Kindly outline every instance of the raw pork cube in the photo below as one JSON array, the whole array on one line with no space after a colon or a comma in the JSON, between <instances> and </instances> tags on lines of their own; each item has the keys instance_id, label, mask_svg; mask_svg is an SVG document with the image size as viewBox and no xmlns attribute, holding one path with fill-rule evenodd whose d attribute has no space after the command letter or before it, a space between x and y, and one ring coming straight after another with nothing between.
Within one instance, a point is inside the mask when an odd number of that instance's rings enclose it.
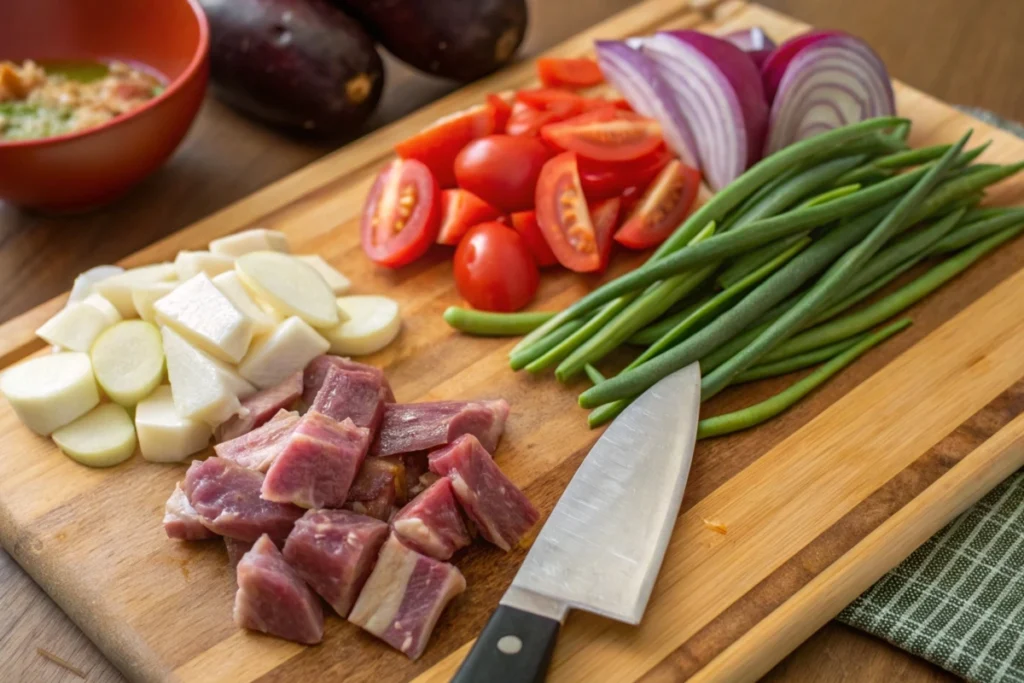
<instances>
[{"instance_id":1,"label":"raw pork cube","mask_svg":"<svg viewBox=\"0 0 1024 683\"><path fill-rule=\"evenodd\" d=\"M380 638L412 659L418 658L425 649L431 633L442 612L451 599L463 592L466 586L465 578L454 565L435 560L410 549L391 535L385 543L374 568L348 618L353 623Z\"/></svg>"},{"instance_id":2,"label":"raw pork cube","mask_svg":"<svg viewBox=\"0 0 1024 683\"><path fill-rule=\"evenodd\" d=\"M188 499L179 482L175 487L174 491L166 503L163 523L166 534L169 538L183 540L200 540L214 538L215 534L204 526L200 516L192 506Z\"/></svg>"},{"instance_id":3,"label":"raw pork cube","mask_svg":"<svg viewBox=\"0 0 1024 683\"><path fill-rule=\"evenodd\" d=\"M254 544L246 541L242 541L228 537L224 537L224 541L229 563L232 568L236 568L244 555L252 548Z\"/></svg>"},{"instance_id":4,"label":"raw pork cube","mask_svg":"<svg viewBox=\"0 0 1024 683\"><path fill-rule=\"evenodd\" d=\"M236 578L238 586L234 607L234 620L238 626L267 633L288 640L305 644L317 644L322 640L324 623L323 612L318 598L287 563L273 541L264 534L242 558L237 567Z\"/></svg>"},{"instance_id":5,"label":"raw pork cube","mask_svg":"<svg viewBox=\"0 0 1024 683\"><path fill-rule=\"evenodd\" d=\"M430 467L432 471L451 480L455 496L469 517L477 526L480 534L486 539L506 551L512 550L539 519L539 514L528 499L501 471L488 453L474 436L468 434L459 438L449 446L430 454Z\"/></svg>"},{"instance_id":6,"label":"raw pork cube","mask_svg":"<svg viewBox=\"0 0 1024 683\"><path fill-rule=\"evenodd\" d=\"M424 474L429 474L428 455L429 451L419 451L396 456L405 464L406 474L406 495L405 500L410 500L423 491L430 483L434 483L432 479L424 484L421 480Z\"/></svg>"},{"instance_id":7,"label":"raw pork cube","mask_svg":"<svg viewBox=\"0 0 1024 683\"><path fill-rule=\"evenodd\" d=\"M463 434L473 434L489 453L494 451L503 431L509 411L509 405L505 400L495 400L464 402L451 401L408 404L386 404L379 432L372 451L372 455L385 456L431 449L450 443Z\"/></svg>"},{"instance_id":8,"label":"raw pork cube","mask_svg":"<svg viewBox=\"0 0 1024 683\"><path fill-rule=\"evenodd\" d=\"M214 450L217 456L227 459L249 469L266 472L276 457L283 451L301 418L297 412L280 411L274 418L257 428L233 439L215 445Z\"/></svg>"},{"instance_id":9,"label":"raw pork cube","mask_svg":"<svg viewBox=\"0 0 1024 683\"><path fill-rule=\"evenodd\" d=\"M298 505L305 508L340 507L345 501L352 483L367 453L370 437L368 429L356 427L349 418L340 423L315 411L311 411L302 417L284 449L271 464L262 487L262 496L267 500Z\"/></svg>"},{"instance_id":10,"label":"raw pork cube","mask_svg":"<svg viewBox=\"0 0 1024 683\"><path fill-rule=\"evenodd\" d=\"M403 543L415 550L439 560L449 560L457 550L470 545L471 539L454 496L451 481L442 477L403 508L392 521L395 534Z\"/></svg>"},{"instance_id":11,"label":"raw pork cube","mask_svg":"<svg viewBox=\"0 0 1024 683\"><path fill-rule=\"evenodd\" d=\"M266 533L277 542L283 542L297 519L302 516L303 510L293 505L265 500L260 495L264 477L261 473L243 467L223 458L212 457L202 461L194 461L186 473L184 491L192 505L201 517L204 525L215 533L244 541L253 542Z\"/></svg>"},{"instance_id":12,"label":"raw pork cube","mask_svg":"<svg viewBox=\"0 0 1024 683\"><path fill-rule=\"evenodd\" d=\"M312 405L311 409L339 421L350 418L357 427L365 427L374 435L380 422L388 393L383 384L383 376L363 371L344 370L336 366L330 366Z\"/></svg>"},{"instance_id":13,"label":"raw pork cube","mask_svg":"<svg viewBox=\"0 0 1024 683\"><path fill-rule=\"evenodd\" d=\"M243 400L240 405L249 412L233 416L216 428L215 434L217 442L223 442L239 437L268 422L282 409L290 409L302 395L303 387L302 371L295 373L276 386L262 390Z\"/></svg>"},{"instance_id":14,"label":"raw pork cube","mask_svg":"<svg viewBox=\"0 0 1024 683\"><path fill-rule=\"evenodd\" d=\"M393 509L405 500L406 484L405 466L399 459L367 457L364 461L349 492L345 507L357 513L370 516L386 522L390 519Z\"/></svg>"},{"instance_id":15,"label":"raw pork cube","mask_svg":"<svg viewBox=\"0 0 1024 683\"><path fill-rule=\"evenodd\" d=\"M348 614L373 567L378 553L388 534L388 524L375 519L344 510L310 510L296 524L285 545L283 553L285 559L307 583L343 617Z\"/></svg>"},{"instance_id":16,"label":"raw pork cube","mask_svg":"<svg viewBox=\"0 0 1024 683\"><path fill-rule=\"evenodd\" d=\"M357 362L344 357L329 355L321 355L314 359L306 366L303 379L304 383L303 400L308 407L312 405L324 381L328 370L333 366L343 370L367 372L380 379L381 385L385 388L387 402L393 403L395 399L390 386L382 370L376 367Z\"/></svg>"}]
</instances>

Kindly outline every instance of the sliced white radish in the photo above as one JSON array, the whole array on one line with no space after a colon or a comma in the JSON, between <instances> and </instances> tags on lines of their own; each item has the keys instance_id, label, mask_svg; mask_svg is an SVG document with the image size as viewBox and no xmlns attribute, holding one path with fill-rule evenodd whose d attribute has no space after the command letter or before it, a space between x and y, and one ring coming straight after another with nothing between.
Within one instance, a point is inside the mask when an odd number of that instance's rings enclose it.
<instances>
[{"instance_id":1,"label":"sliced white radish","mask_svg":"<svg viewBox=\"0 0 1024 683\"><path fill-rule=\"evenodd\" d=\"M244 284L279 312L287 316L298 316L315 328L331 328L339 323L335 297L330 287L321 275L311 266L286 254L270 251L249 253L237 259L236 268Z\"/></svg>"},{"instance_id":2,"label":"sliced white radish","mask_svg":"<svg viewBox=\"0 0 1024 683\"><path fill-rule=\"evenodd\" d=\"M107 319L111 325L121 321L123 319L119 311L110 301L100 294L90 294L82 302L95 308L101 312Z\"/></svg>"},{"instance_id":3,"label":"sliced white radish","mask_svg":"<svg viewBox=\"0 0 1024 683\"><path fill-rule=\"evenodd\" d=\"M252 324L212 282L206 274L200 273L177 287L174 291L155 302L156 320L159 324L169 326L191 343L221 360L237 363L244 357L253 335Z\"/></svg>"},{"instance_id":4,"label":"sliced white radish","mask_svg":"<svg viewBox=\"0 0 1024 683\"><path fill-rule=\"evenodd\" d=\"M90 269L80 274L75 278L69 297L69 303L72 302L82 301L92 293L94 284L105 279L125 272L125 269L119 266L109 265L101 265Z\"/></svg>"},{"instance_id":5,"label":"sliced white radish","mask_svg":"<svg viewBox=\"0 0 1024 683\"><path fill-rule=\"evenodd\" d=\"M189 456L206 448L212 435L212 428L204 422L182 417L177 411L174 404L171 387L165 385L157 388L152 394L137 405L135 412L135 426L142 458L154 462L181 462Z\"/></svg>"},{"instance_id":6,"label":"sliced white radish","mask_svg":"<svg viewBox=\"0 0 1024 683\"><path fill-rule=\"evenodd\" d=\"M168 327L161 328L168 376L176 409L183 417L199 420L215 427L243 410L237 396L228 387L219 369L212 359L190 344L184 338Z\"/></svg>"},{"instance_id":7,"label":"sliced white radish","mask_svg":"<svg viewBox=\"0 0 1024 683\"><path fill-rule=\"evenodd\" d=\"M96 339L106 329L111 326L111 322L103 312L83 301L70 303L36 330L36 334L49 343L61 348L81 352L88 352Z\"/></svg>"},{"instance_id":8,"label":"sliced white radish","mask_svg":"<svg viewBox=\"0 0 1024 683\"><path fill-rule=\"evenodd\" d=\"M155 325L141 320L129 320L118 323L102 333L94 343L90 354L94 373L97 381L106 394L115 402L123 406L131 407L150 394L164 379L164 355L161 334Z\"/></svg>"},{"instance_id":9,"label":"sliced white radish","mask_svg":"<svg viewBox=\"0 0 1024 683\"><path fill-rule=\"evenodd\" d=\"M282 232L260 228L254 228L210 241L209 248L212 253L236 257L249 253L259 251L276 251L286 253L290 252L287 239Z\"/></svg>"},{"instance_id":10,"label":"sliced white radish","mask_svg":"<svg viewBox=\"0 0 1024 683\"><path fill-rule=\"evenodd\" d=\"M398 304L394 300L381 296L359 295L338 298L337 305L350 319L332 329L320 331L330 343L330 353L345 355L368 355L380 350L392 342L400 331L401 323Z\"/></svg>"},{"instance_id":11,"label":"sliced white radish","mask_svg":"<svg viewBox=\"0 0 1024 683\"><path fill-rule=\"evenodd\" d=\"M172 281L178 278L173 263L159 263L128 270L120 274L102 280L94 284L93 291L102 295L114 305L123 318L135 317L135 310L131 296L132 287L147 283Z\"/></svg>"},{"instance_id":12,"label":"sliced white radish","mask_svg":"<svg viewBox=\"0 0 1024 683\"><path fill-rule=\"evenodd\" d=\"M213 277L212 282L242 314L248 318L252 324L254 336L269 333L280 321L280 317L266 311L255 301L242 283L238 273L234 271L228 271Z\"/></svg>"},{"instance_id":13,"label":"sliced white radish","mask_svg":"<svg viewBox=\"0 0 1024 683\"><path fill-rule=\"evenodd\" d=\"M155 323L156 313L154 306L155 302L168 294L178 286L178 282L158 282L140 285L132 288L131 293L133 305L139 317L146 322Z\"/></svg>"},{"instance_id":14,"label":"sliced white radish","mask_svg":"<svg viewBox=\"0 0 1024 683\"><path fill-rule=\"evenodd\" d=\"M234 269L234 257L205 251L191 251L183 250L178 253L174 263L178 279L183 282L200 273L204 273L210 277Z\"/></svg>"},{"instance_id":15,"label":"sliced white radish","mask_svg":"<svg viewBox=\"0 0 1024 683\"><path fill-rule=\"evenodd\" d=\"M11 404L19 418L31 429L45 436L85 414L99 403L99 392L88 355L80 352L65 352L36 357L12 367L0 375L0 391Z\"/></svg>"},{"instance_id":16,"label":"sliced white radish","mask_svg":"<svg viewBox=\"0 0 1024 683\"><path fill-rule=\"evenodd\" d=\"M350 280L324 260L320 255L301 255L294 257L313 267L323 278L331 288L334 294L338 296L345 294L349 291L351 284Z\"/></svg>"},{"instance_id":17,"label":"sliced white radish","mask_svg":"<svg viewBox=\"0 0 1024 683\"><path fill-rule=\"evenodd\" d=\"M249 352L239 365L239 373L245 378L261 389L275 386L297 371L302 369L314 358L327 352L329 344L321 335L303 320L293 316L280 323L271 334L257 339L253 344Z\"/></svg>"},{"instance_id":18,"label":"sliced white radish","mask_svg":"<svg viewBox=\"0 0 1024 683\"><path fill-rule=\"evenodd\" d=\"M132 420L123 406L111 403L107 403L98 406L86 414L54 432L52 438L61 451L80 464L92 467L109 467L123 462L132 456L136 447L136 434Z\"/></svg>"}]
</instances>

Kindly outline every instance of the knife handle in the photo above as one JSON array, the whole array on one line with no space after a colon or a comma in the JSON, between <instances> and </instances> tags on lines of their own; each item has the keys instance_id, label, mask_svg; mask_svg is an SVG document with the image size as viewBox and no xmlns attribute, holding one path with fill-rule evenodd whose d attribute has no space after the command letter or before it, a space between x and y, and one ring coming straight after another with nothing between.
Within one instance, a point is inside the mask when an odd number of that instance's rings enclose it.
<instances>
[{"instance_id":1,"label":"knife handle","mask_svg":"<svg viewBox=\"0 0 1024 683\"><path fill-rule=\"evenodd\" d=\"M560 627L559 621L501 604L491 617L469 654L454 677L451 683L544 683Z\"/></svg>"}]
</instances>

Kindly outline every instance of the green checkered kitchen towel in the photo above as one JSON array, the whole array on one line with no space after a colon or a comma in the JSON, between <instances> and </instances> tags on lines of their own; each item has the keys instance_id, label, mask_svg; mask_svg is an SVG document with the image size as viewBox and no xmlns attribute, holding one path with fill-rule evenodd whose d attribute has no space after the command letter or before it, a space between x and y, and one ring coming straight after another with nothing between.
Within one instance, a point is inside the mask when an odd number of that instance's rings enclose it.
<instances>
[{"instance_id":1,"label":"green checkered kitchen towel","mask_svg":"<svg viewBox=\"0 0 1024 683\"><path fill-rule=\"evenodd\" d=\"M984 683L1024 683L1024 469L1007 480L936 535L838 615L839 620L866 631L969 680Z\"/></svg>"}]
</instances>

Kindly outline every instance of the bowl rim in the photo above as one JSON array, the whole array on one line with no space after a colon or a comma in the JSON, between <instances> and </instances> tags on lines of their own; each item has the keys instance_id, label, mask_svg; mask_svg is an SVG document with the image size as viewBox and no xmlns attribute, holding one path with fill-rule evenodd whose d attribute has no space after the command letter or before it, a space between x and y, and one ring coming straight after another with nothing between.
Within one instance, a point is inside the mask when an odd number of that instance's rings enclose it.
<instances>
[{"instance_id":1,"label":"bowl rim","mask_svg":"<svg viewBox=\"0 0 1024 683\"><path fill-rule=\"evenodd\" d=\"M96 126L73 132L54 136L23 140L0 140L0 150L26 147L54 145L98 134L123 123L156 107L168 100L185 87L186 82L190 81L205 63L208 54L210 37L208 20L197 0L182 0L192 11L198 22L199 39L191 60L183 72L166 87L161 93L136 109Z\"/></svg>"}]
</instances>

